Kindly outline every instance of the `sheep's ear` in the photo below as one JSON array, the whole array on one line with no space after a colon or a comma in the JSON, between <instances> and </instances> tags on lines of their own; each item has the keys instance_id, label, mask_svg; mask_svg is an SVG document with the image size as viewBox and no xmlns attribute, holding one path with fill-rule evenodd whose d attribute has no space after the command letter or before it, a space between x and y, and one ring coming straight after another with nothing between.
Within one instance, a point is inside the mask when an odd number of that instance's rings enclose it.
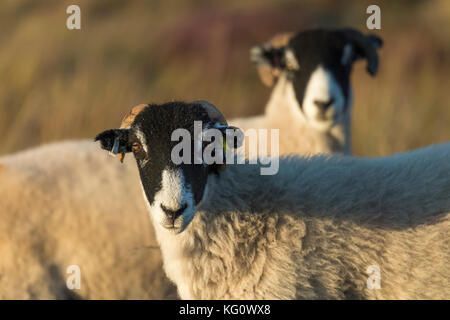
<instances>
[{"instance_id":1,"label":"sheep's ear","mask_svg":"<svg viewBox=\"0 0 450 320\"><path fill-rule=\"evenodd\" d=\"M377 74L379 61L378 56L377 50L381 48L383 44L383 42L381 38L373 34L369 35L365 35L358 31L354 29L344 29L340 31L347 39L348 43L344 50L344 54L342 62L345 63L353 62L362 59L367 59L367 72L373 76Z\"/></svg>"},{"instance_id":2,"label":"sheep's ear","mask_svg":"<svg viewBox=\"0 0 450 320\"><path fill-rule=\"evenodd\" d=\"M286 48L294 33L286 32L276 35L266 43L262 45L253 47L250 52L250 60L256 64L259 76L264 85L271 87L274 84L275 80L279 75L281 70L286 69L285 56Z\"/></svg>"},{"instance_id":3,"label":"sheep's ear","mask_svg":"<svg viewBox=\"0 0 450 320\"><path fill-rule=\"evenodd\" d=\"M270 87L274 85L275 80L279 75L281 71L285 69L284 55L286 47L275 48L271 46L266 44L267 45L252 47L250 54L250 58L252 62L256 64L259 76L261 80L266 86Z\"/></svg>"},{"instance_id":4,"label":"sheep's ear","mask_svg":"<svg viewBox=\"0 0 450 320\"><path fill-rule=\"evenodd\" d=\"M128 142L129 129L110 129L100 133L95 137L95 141L100 141L101 148L108 151L114 155L117 155L120 161L123 162L125 154L132 151L132 149Z\"/></svg>"},{"instance_id":5,"label":"sheep's ear","mask_svg":"<svg viewBox=\"0 0 450 320\"><path fill-rule=\"evenodd\" d=\"M376 49L378 49L382 48L383 44L383 41L379 36L371 34L366 36L368 39Z\"/></svg>"},{"instance_id":6,"label":"sheep's ear","mask_svg":"<svg viewBox=\"0 0 450 320\"><path fill-rule=\"evenodd\" d=\"M237 149L242 146L245 136L242 130L238 128L233 126L229 126L226 124L221 124L215 123L217 124L213 127L221 132L223 139L223 149L224 157L226 157L226 153L230 151L231 152L236 152ZM226 164L225 163L221 164L214 164L210 166L211 170L216 173L218 173L226 168Z\"/></svg>"}]
</instances>

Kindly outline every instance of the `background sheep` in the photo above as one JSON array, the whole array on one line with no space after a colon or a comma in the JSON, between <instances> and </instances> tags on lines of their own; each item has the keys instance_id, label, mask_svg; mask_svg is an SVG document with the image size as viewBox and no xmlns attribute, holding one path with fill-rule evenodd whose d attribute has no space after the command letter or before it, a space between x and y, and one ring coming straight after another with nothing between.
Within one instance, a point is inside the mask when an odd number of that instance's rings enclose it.
<instances>
[{"instance_id":1,"label":"background sheep","mask_svg":"<svg viewBox=\"0 0 450 320\"><path fill-rule=\"evenodd\" d=\"M243 129L255 128L280 129L279 154L295 153L299 154L312 153L351 153L351 122L352 90L350 82L350 75L354 62L363 58L367 59L367 70L373 77L378 69L378 59L377 50L382 44L381 39L373 35L365 36L355 29L325 30L318 29L301 32L294 36L288 33L278 35L268 43L252 49L252 60L257 63L260 76L264 84L271 85L277 80L269 101L266 106L264 115L242 119L234 119L229 122ZM271 151L270 141L267 142Z\"/></svg>"},{"instance_id":2,"label":"background sheep","mask_svg":"<svg viewBox=\"0 0 450 320\"><path fill-rule=\"evenodd\" d=\"M282 158L277 176L260 176L260 165L228 165L226 169L218 172L210 165L174 165L171 153L178 141L171 141L175 129L184 128L193 136L193 121L202 121L203 129L216 128L224 134L228 126L223 116L211 105L205 102L183 103L173 102L162 105L150 105L136 115L130 128L106 130L97 136L103 149L110 150L116 145L116 153L133 152L139 169L143 191L162 251L166 273L177 285L180 296L185 299L292 299L296 298L359 299L395 299L450 298L450 162L450 144L437 145L424 149L384 158L365 158L315 156L310 158ZM366 272L371 265L381 269L381 289L370 289Z\"/></svg>"},{"instance_id":3,"label":"background sheep","mask_svg":"<svg viewBox=\"0 0 450 320\"><path fill-rule=\"evenodd\" d=\"M98 147L92 142L76 141L47 145L0 159L2 166L0 170L0 299L67 299L78 298L101 299L159 299L176 298L176 292L162 271L160 250L155 246L156 242L142 202L137 196L139 192L137 169L129 160L123 165L116 164L105 154L99 154ZM65 284L70 274L65 272L70 265L79 265L81 273L81 290L69 290ZM121 178L127 176L121 183L117 183ZM130 201L134 196L137 201Z\"/></svg>"},{"instance_id":4,"label":"background sheep","mask_svg":"<svg viewBox=\"0 0 450 320\"><path fill-rule=\"evenodd\" d=\"M382 30L365 31L366 9L370 2L358 0L348 0L345 6L329 0L302 1L286 0L267 1L249 0L244 3L238 1L218 0L212 4L194 0L182 0L182 5L174 7L166 1L134 2L85 1L80 5L84 19L81 32L67 30L64 24L67 3L60 1L17 0L9 2L0 8L4 28L0 29L3 48L0 52L0 74L4 75L0 93L0 151L3 155L46 143L77 138L91 138L102 128L114 127L130 105L143 101L161 102L170 99L185 99L191 101L201 98L213 101L229 119L263 114L271 90L262 86L254 69L247 61L250 46L267 40L278 32L305 30L317 27L332 28L347 26L366 32L373 32L383 38L385 49L378 51L382 65L375 79L367 75L365 62L355 63L352 81L355 90L352 117L352 153L361 156L384 156L450 140L450 107L450 90L441 90L449 86L450 62L450 7L447 0L404 2L385 1L380 5L382 12Z\"/></svg>"}]
</instances>

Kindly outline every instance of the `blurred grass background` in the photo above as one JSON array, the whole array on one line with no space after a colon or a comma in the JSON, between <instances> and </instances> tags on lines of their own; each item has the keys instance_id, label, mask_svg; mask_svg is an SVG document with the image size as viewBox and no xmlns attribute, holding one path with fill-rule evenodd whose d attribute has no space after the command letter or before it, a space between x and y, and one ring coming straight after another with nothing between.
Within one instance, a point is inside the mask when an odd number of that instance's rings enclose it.
<instances>
[{"instance_id":1,"label":"blurred grass background","mask_svg":"<svg viewBox=\"0 0 450 320\"><path fill-rule=\"evenodd\" d=\"M254 115L262 112L270 93L259 81L255 70L248 59L250 46L266 41L277 32L290 30L297 31L314 27L354 27L366 33L366 6L377 3L381 8L382 29L375 32L385 40L380 54L381 68L377 78L371 78L365 71L365 62L356 64L352 78L354 90L353 147L355 154L366 156L387 155L434 143L450 141L450 0L422 1L309 0L305 1L281 0L274 1L262 0L243 1L237 0L206 1L194 0L171 1L79 0L2 0L0 7L0 138L0 155L52 141L79 138L90 138L103 129L117 126L124 113L133 105L145 102L162 102L177 99L188 101L201 98L211 101L229 117ZM66 7L71 4L80 4L82 30L66 29Z\"/></svg>"}]
</instances>

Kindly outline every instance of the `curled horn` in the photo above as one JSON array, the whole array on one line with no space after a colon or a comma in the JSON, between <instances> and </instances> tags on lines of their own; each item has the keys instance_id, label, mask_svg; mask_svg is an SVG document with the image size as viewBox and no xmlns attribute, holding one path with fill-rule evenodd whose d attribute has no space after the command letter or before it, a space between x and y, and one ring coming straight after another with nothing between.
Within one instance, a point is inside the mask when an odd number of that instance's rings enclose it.
<instances>
[{"instance_id":1,"label":"curled horn","mask_svg":"<svg viewBox=\"0 0 450 320\"><path fill-rule=\"evenodd\" d=\"M141 104L134 107L126 114L122 120L120 127L121 129L126 128L130 128L135 119L135 118L142 110L148 106L148 104Z\"/></svg>"},{"instance_id":2,"label":"curled horn","mask_svg":"<svg viewBox=\"0 0 450 320\"><path fill-rule=\"evenodd\" d=\"M211 120L216 124L218 123L221 126L228 128L235 128L233 127L229 127L227 122L225 118L221 112L212 104L207 101L203 100L196 100L198 101L194 101L194 103L200 104L207 113ZM227 166L224 164L215 164L217 172L223 170ZM224 139L224 151L226 150L225 141ZM242 132L241 141L243 138L243 134Z\"/></svg>"},{"instance_id":3,"label":"curled horn","mask_svg":"<svg viewBox=\"0 0 450 320\"><path fill-rule=\"evenodd\" d=\"M130 128L135 119L138 114L148 106L148 104L139 104L131 109L124 117L122 120L120 127L121 129ZM125 153L120 153L116 155L122 164L125 156Z\"/></svg>"},{"instance_id":4,"label":"curled horn","mask_svg":"<svg viewBox=\"0 0 450 320\"><path fill-rule=\"evenodd\" d=\"M279 70L275 70L270 63L264 60L263 56L265 50L279 49L287 46L290 40L295 34L288 32L278 34L273 37L261 47L258 46L251 49L251 60L257 64L257 68L258 74L260 78L264 85L271 87L274 83L275 78L279 75Z\"/></svg>"},{"instance_id":5,"label":"curled horn","mask_svg":"<svg viewBox=\"0 0 450 320\"><path fill-rule=\"evenodd\" d=\"M233 141L233 145L227 144L231 147L235 149L240 147L242 144L245 136L241 129L233 126L229 126L225 118L221 112L213 105L207 101L203 100L199 100L194 102L200 104L208 114L208 115L215 124L219 124L223 129L234 129L237 133L236 140ZM223 140L225 141L229 143L229 141ZM226 146L223 147L226 149Z\"/></svg>"},{"instance_id":6,"label":"curled horn","mask_svg":"<svg viewBox=\"0 0 450 320\"><path fill-rule=\"evenodd\" d=\"M284 32L286 33L282 33L278 34L271 38L268 43L274 48L280 48L288 45L288 44L290 40L294 35L294 33L290 32Z\"/></svg>"},{"instance_id":7,"label":"curled horn","mask_svg":"<svg viewBox=\"0 0 450 320\"><path fill-rule=\"evenodd\" d=\"M349 41L356 46L357 49L362 52L367 59L367 71L373 76L377 73L378 67L379 62L378 61L377 49L382 46L382 41L378 36L372 35L366 36L360 32L354 29L344 29L340 30Z\"/></svg>"}]
</instances>

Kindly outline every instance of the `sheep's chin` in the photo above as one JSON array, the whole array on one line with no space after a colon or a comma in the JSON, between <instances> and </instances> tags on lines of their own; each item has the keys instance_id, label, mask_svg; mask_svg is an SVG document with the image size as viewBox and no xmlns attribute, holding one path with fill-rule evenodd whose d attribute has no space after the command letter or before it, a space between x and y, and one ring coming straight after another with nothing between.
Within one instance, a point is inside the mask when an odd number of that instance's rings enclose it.
<instances>
[{"instance_id":1,"label":"sheep's chin","mask_svg":"<svg viewBox=\"0 0 450 320\"><path fill-rule=\"evenodd\" d=\"M320 119L310 119L309 122L312 127L318 130L322 131L326 131L330 129L339 122L339 119L337 119L333 117L334 118Z\"/></svg>"},{"instance_id":2,"label":"sheep's chin","mask_svg":"<svg viewBox=\"0 0 450 320\"><path fill-rule=\"evenodd\" d=\"M179 227L170 227L163 225L162 226L163 228L170 233L176 235L181 233L185 230L183 230Z\"/></svg>"}]
</instances>

